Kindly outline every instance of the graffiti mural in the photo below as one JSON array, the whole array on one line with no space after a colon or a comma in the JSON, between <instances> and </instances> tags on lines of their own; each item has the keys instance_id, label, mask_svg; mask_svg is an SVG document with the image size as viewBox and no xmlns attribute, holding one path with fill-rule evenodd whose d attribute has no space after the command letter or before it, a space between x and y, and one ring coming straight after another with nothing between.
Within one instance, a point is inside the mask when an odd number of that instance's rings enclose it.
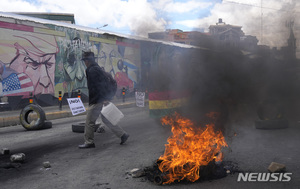
<instances>
[{"instance_id":1,"label":"graffiti mural","mask_svg":"<svg viewBox=\"0 0 300 189\"><path fill-rule=\"evenodd\" d=\"M56 59L57 63L55 76L56 88L57 91L63 91L63 93L67 93L70 98L72 93L76 93L80 90L82 94L88 95L87 88L87 84L85 72L86 67L81 60L82 52L87 50L91 48L88 42L88 36L86 32L81 32L71 29L65 28L64 31L66 33L66 37L58 37L58 45L60 49L60 52Z\"/></svg>"},{"instance_id":2,"label":"graffiti mural","mask_svg":"<svg viewBox=\"0 0 300 189\"><path fill-rule=\"evenodd\" d=\"M138 68L140 50L135 46L129 46L125 43L121 43L118 45L118 40L102 40L101 35L93 34L91 35L87 32L73 30L65 28L66 38L58 37L58 45L60 49L59 56L57 56L57 62L55 78L56 78L56 91L61 90L70 96L80 90L82 94L88 95L87 84L85 72L86 67L81 60L83 50L84 51L93 51L97 59L95 61L108 72L117 80L119 90L125 86L129 91L133 91L137 84L138 80L137 72Z\"/></svg>"},{"instance_id":3,"label":"graffiti mural","mask_svg":"<svg viewBox=\"0 0 300 189\"><path fill-rule=\"evenodd\" d=\"M32 92L33 95L46 94L54 94L54 87L55 57L59 50L54 36L44 35L15 31L8 32L4 30L0 30L1 41L0 46L1 53L0 58L0 63L3 71L1 75L2 85L2 96L19 96L28 97Z\"/></svg>"},{"instance_id":4,"label":"graffiti mural","mask_svg":"<svg viewBox=\"0 0 300 189\"><path fill-rule=\"evenodd\" d=\"M94 44L97 49L97 61L100 66L104 68L104 70L112 74L112 75L116 80L118 84L118 88L120 91L123 87L130 91L133 91L136 86L137 88L137 80L138 76L137 70L138 72L138 66L137 66L134 58L139 57L137 53L132 50L132 47L128 47L119 45L108 44L102 43L98 43L100 44Z\"/></svg>"},{"instance_id":5,"label":"graffiti mural","mask_svg":"<svg viewBox=\"0 0 300 189\"><path fill-rule=\"evenodd\" d=\"M85 70L86 70L85 64L81 61L83 51L94 51L96 58L96 62L114 77L117 81L119 91L123 87L132 92L138 87L140 62L140 48L138 43L123 39L120 41L116 38L109 39L104 35L74 28L70 28L53 24L43 24L34 22L30 23L21 21L15 22L6 21L6 17L0 20L0 101L4 100L3 96L11 100L14 96L13 102L18 97L18 104L22 103L20 99L25 99L33 96L40 103L50 105L56 103L60 92L67 98L74 96L79 90L83 96L88 97L87 83Z\"/></svg>"}]
</instances>

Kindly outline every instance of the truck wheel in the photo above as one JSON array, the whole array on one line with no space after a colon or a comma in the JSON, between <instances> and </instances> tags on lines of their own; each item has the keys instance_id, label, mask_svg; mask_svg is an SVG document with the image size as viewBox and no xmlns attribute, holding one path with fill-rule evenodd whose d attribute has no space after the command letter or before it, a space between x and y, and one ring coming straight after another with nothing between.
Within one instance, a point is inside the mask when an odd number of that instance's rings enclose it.
<instances>
[{"instance_id":1,"label":"truck wheel","mask_svg":"<svg viewBox=\"0 0 300 189\"><path fill-rule=\"evenodd\" d=\"M72 124L72 131L78 133L84 133L85 125L85 123L79 123L77 124ZM95 131L96 132L98 128L100 125L101 124L96 124L94 132Z\"/></svg>"},{"instance_id":2,"label":"truck wheel","mask_svg":"<svg viewBox=\"0 0 300 189\"><path fill-rule=\"evenodd\" d=\"M23 127L28 130L37 130L43 128L44 123L46 118L45 113L39 105L31 104L30 104L23 108L20 114L20 122Z\"/></svg>"}]
</instances>

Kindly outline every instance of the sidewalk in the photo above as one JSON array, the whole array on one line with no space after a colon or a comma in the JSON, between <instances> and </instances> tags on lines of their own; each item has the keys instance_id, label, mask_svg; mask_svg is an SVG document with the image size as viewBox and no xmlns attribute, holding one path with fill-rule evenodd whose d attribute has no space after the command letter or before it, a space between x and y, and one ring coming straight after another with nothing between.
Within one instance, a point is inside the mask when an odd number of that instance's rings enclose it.
<instances>
[{"instance_id":1,"label":"sidewalk","mask_svg":"<svg viewBox=\"0 0 300 189\"><path fill-rule=\"evenodd\" d=\"M71 111L68 105L63 105L61 110L60 110L58 105L54 106L42 107L46 115L46 119L51 121L52 120L67 117L71 117L73 116ZM0 128L10 126L19 125L20 123L19 119L21 110L15 110L13 111L8 111L0 112ZM128 106L132 106L136 105L136 102L134 97L126 98L125 102L122 102L122 99L115 99L111 101L116 105L116 106L120 108ZM85 108L87 109L88 107L88 103L84 103ZM75 116L85 115L87 113L85 112ZM146 99L145 102L146 104Z\"/></svg>"}]
</instances>

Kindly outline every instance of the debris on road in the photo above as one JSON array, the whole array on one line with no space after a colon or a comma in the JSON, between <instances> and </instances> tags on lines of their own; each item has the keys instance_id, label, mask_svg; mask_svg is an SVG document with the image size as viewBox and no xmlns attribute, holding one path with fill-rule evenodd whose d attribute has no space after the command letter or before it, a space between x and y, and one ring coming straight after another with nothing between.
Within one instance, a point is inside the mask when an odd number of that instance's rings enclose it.
<instances>
[{"instance_id":1,"label":"debris on road","mask_svg":"<svg viewBox=\"0 0 300 189\"><path fill-rule=\"evenodd\" d=\"M268 170L268 171L272 173L285 172L286 170L286 166L283 164L278 163L274 162L273 162L269 165Z\"/></svg>"},{"instance_id":2,"label":"debris on road","mask_svg":"<svg viewBox=\"0 0 300 189\"><path fill-rule=\"evenodd\" d=\"M26 157L24 153L17 153L19 154L15 154L11 155L10 160L11 162L15 163L16 162L20 162L20 163L25 161Z\"/></svg>"},{"instance_id":3,"label":"debris on road","mask_svg":"<svg viewBox=\"0 0 300 189\"><path fill-rule=\"evenodd\" d=\"M146 173L145 172L143 169L136 168L132 169L130 172L129 170L129 176L130 174L133 178L137 178L140 177L145 176Z\"/></svg>"},{"instance_id":4,"label":"debris on road","mask_svg":"<svg viewBox=\"0 0 300 189\"><path fill-rule=\"evenodd\" d=\"M43 162L43 167L46 168L51 168L51 165L49 161L45 161L47 162Z\"/></svg>"}]
</instances>

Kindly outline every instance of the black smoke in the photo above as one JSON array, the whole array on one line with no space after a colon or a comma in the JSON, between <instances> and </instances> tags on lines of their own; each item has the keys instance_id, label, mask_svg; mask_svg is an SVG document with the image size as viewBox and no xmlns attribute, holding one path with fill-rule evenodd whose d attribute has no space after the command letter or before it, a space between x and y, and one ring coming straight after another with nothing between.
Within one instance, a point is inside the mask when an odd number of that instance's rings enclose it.
<instances>
[{"instance_id":1,"label":"black smoke","mask_svg":"<svg viewBox=\"0 0 300 189\"><path fill-rule=\"evenodd\" d=\"M239 49L223 49L221 52L198 53L195 55L199 61L192 62L190 71L186 80L186 84L192 92L192 97L190 107L188 108L193 115L201 120L206 112L213 111L220 112L220 126L223 127L229 119L229 113L234 114L238 111L237 107L242 104L249 107L254 112L263 103L271 99L280 104L287 109L286 112L297 111L289 105L295 103L296 97L299 92L297 85L296 73L291 70L296 67L295 60L291 60L287 57L283 59L276 59L273 55L268 52L263 52L257 51L257 58L250 58L241 53Z\"/></svg>"},{"instance_id":2,"label":"black smoke","mask_svg":"<svg viewBox=\"0 0 300 189\"><path fill-rule=\"evenodd\" d=\"M272 55L272 50L261 50L259 46L254 52L255 56L247 56L238 48L197 49L197 48L176 50L182 51L181 57L177 57L177 61L167 61L157 70L152 69L153 82L157 90L188 90L191 95L189 104L182 109L182 113L199 123L204 124L212 120L205 115L210 112L218 112L218 117L216 125L220 130L224 131L226 124L230 118L230 114L234 114L240 111L237 107L241 105L250 109L254 115L262 102L273 100L276 104L280 103L286 110L285 112L296 113L299 108L295 107L299 90L297 86L297 74L294 70L298 67L298 60L291 58L287 55L283 55L281 59L276 58L276 53ZM174 50L167 53L172 53Z\"/></svg>"}]
</instances>

